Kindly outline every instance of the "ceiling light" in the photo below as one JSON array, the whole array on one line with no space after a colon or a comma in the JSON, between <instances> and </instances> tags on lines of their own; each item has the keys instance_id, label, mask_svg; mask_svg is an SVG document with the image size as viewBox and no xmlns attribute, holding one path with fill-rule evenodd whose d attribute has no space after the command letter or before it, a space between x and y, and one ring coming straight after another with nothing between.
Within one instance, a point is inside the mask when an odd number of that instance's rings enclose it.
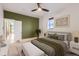
<instances>
[{"instance_id":1,"label":"ceiling light","mask_svg":"<svg viewBox=\"0 0 79 59\"><path fill-rule=\"evenodd\" d=\"M41 8L38 8L38 11L41 11Z\"/></svg>"}]
</instances>

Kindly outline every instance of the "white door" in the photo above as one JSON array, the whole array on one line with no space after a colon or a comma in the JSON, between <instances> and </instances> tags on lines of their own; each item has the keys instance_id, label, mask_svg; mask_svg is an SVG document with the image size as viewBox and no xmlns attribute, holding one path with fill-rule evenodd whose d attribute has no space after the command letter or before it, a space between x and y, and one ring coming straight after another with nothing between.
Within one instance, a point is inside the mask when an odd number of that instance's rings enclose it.
<instances>
[{"instance_id":1,"label":"white door","mask_svg":"<svg viewBox=\"0 0 79 59\"><path fill-rule=\"evenodd\" d=\"M5 19L5 32L4 30L5 34L5 39L8 44L11 43L13 43L17 41L17 40L21 40L22 38L22 22L21 21L17 21L12 19Z\"/></svg>"},{"instance_id":2,"label":"white door","mask_svg":"<svg viewBox=\"0 0 79 59\"><path fill-rule=\"evenodd\" d=\"M14 39L15 41L23 39L22 38L22 21L16 21L15 19L14 24Z\"/></svg>"},{"instance_id":3,"label":"white door","mask_svg":"<svg viewBox=\"0 0 79 59\"><path fill-rule=\"evenodd\" d=\"M0 36L4 35L3 34L3 21L0 17Z\"/></svg>"}]
</instances>

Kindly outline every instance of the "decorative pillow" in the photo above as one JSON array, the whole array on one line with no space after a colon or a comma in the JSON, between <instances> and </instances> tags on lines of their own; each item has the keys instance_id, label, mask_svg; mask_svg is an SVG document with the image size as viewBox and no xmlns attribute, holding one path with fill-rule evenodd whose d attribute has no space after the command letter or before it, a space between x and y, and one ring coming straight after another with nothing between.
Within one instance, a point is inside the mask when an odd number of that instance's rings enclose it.
<instances>
[{"instance_id":1,"label":"decorative pillow","mask_svg":"<svg viewBox=\"0 0 79 59\"><path fill-rule=\"evenodd\" d=\"M56 34L48 34L48 38L57 39L58 41L58 35Z\"/></svg>"},{"instance_id":2,"label":"decorative pillow","mask_svg":"<svg viewBox=\"0 0 79 59\"><path fill-rule=\"evenodd\" d=\"M64 41L64 35L58 35L58 40Z\"/></svg>"}]
</instances>

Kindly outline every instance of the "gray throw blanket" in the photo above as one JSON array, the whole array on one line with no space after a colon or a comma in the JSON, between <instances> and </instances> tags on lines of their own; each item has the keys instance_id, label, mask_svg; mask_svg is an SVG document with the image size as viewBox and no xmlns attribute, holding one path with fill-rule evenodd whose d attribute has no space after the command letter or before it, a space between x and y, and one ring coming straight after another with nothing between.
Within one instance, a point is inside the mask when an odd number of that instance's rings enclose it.
<instances>
[{"instance_id":1,"label":"gray throw blanket","mask_svg":"<svg viewBox=\"0 0 79 59\"><path fill-rule=\"evenodd\" d=\"M59 56L63 56L64 55L64 51L63 47L55 42L51 42L50 40L46 40L46 38L40 38L38 39L30 41L33 43L31 44L33 44L45 52L47 55L52 56L52 55Z\"/></svg>"}]
</instances>

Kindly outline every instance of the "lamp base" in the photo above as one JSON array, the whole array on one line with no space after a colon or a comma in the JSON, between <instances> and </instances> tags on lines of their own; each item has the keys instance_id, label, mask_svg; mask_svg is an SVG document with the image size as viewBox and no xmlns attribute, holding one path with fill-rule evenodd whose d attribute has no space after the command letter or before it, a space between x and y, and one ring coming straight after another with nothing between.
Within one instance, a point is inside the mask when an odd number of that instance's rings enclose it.
<instances>
[{"instance_id":1,"label":"lamp base","mask_svg":"<svg viewBox=\"0 0 79 59\"><path fill-rule=\"evenodd\" d=\"M74 42L77 43L78 43L78 37L74 37Z\"/></svg>"}]
</instances>

